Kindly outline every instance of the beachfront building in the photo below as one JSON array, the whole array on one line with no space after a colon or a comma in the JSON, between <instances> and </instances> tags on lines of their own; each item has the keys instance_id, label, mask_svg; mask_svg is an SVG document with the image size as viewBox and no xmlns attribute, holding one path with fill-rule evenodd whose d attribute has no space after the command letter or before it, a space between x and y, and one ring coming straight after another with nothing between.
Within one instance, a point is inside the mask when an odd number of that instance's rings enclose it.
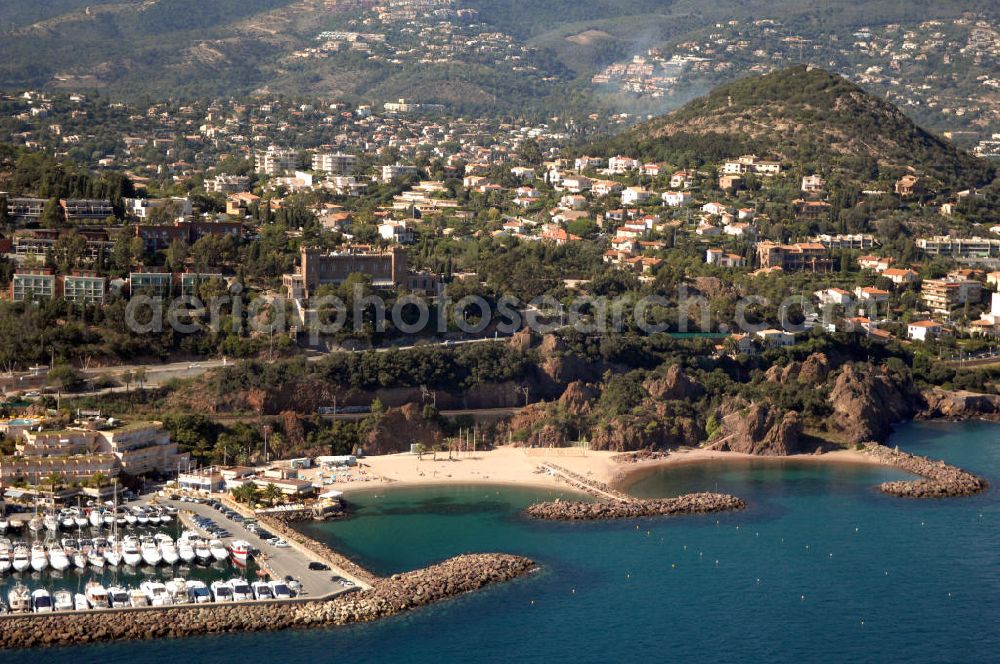
<instances>
[{"instance_id":1,"label":"beachfront building","mask_svg":"<svg viewBox=\"0 0 1000 664\"><path fill-rule=\"evenodd\" d=\"M32 457L10 456L0 457L0 483L8 484L22 482L30 484L43 484L52 478L57 477L61 480L85 480L100 474L107 478L112 478L118 475L120 470L116 456L108 454L83 454L81 455L41 456Z\"/></svg>"},{"instance_id":2,"label":"beachfront building","mask_svg":"<svg viewBox=\"0 0 1000 664\"><path fill-rule=\"evenodd\" d=\"M112 454L117 458L123 472L133 475L142 475L152 473L168 474L186 466L189 462L189 454L179 452L177 443L171 441L169 434L160 422L148 421L133 423L99 431L99 451Z\"/></svg>"}]
</instances>

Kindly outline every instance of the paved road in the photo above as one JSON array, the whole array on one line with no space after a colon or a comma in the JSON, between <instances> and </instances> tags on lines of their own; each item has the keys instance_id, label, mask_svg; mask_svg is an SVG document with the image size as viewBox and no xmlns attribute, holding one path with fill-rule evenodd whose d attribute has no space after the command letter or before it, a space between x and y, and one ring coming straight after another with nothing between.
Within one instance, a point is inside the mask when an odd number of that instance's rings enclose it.
<instances>
[{"instance_id":1,"label":"paved road","mask_svg":"<svg viewBox=\"0 0 1000 664\"><path fill-rule=\"evenodd\" d=\"M356 583L358 587L368 587L359 580L342 570L316 571L308 569L308 563L314 560L291 546L284 548L277 548L246 529L243 525L233 521L207 504L201 504L159 499L158 502L170 504L179 510L186 511L212 519L234 535L224 540L229 545L234 539L244 539L266 556L266 564L280 579L289 575L301 581L305 596L320 597L351 591L330 579L335 575L350 579Z\"/></svg>"}]
</instances>

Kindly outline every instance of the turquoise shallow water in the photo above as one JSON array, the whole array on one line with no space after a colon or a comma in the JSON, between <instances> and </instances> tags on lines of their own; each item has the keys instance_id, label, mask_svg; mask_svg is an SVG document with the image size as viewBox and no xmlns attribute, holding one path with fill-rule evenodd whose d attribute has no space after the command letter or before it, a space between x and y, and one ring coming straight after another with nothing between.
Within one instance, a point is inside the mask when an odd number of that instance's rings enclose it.
<instances>
[{"instance_id":1,"label":"turquoise shallow water","mask_svg":"<svg viewBox=\"0 0 1000 664\"><path fill-rule=\"evenodd\" d=\"M310 533L340 547L382 573L406 570L466 551L507 551L531 556L541 563L543 571L531 577L380 623L347 628L119 644L4 654L4 662L26 662L42 656L50 663L86 661L119 662L378 662L631 662L639 660L693 662L769 661L983 662L1000 660L1000 443L1000 426L980 423L906 425L892 440L909 451L942 458L986 476L994 487L983 496L945 501L913 502L879 495L872 485L899 474L876 468L757 462L738 466L690 466L644 476L630 490L646 497L715 487L745 497L752 507L742 514L608 523L556 524L525 521L517 512L547 492L476 487L386 491L356 495L357 517L344 522L309 526Z\"/></svg>"}]
</instances>

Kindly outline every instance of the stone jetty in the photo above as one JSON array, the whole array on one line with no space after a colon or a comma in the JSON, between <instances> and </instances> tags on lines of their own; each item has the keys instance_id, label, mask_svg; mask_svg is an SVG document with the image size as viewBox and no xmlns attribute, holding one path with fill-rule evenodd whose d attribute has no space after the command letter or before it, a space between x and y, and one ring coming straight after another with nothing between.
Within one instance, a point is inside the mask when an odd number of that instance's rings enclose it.
<instances>
[{"instance_id":1,"label":"stone jetty","mask_svg":"<svg viewBox=\"0 0 1000 664\"><path fill-rule=\"evenodd\" d=\"M879 485L879 490L890 495L913 498L938 498L974 495L985 490L989 486L985 480L954 466L949 465L942 461L914 455L873 442L863 444L864 453L876 459L885 465L895 467L920 476L925 479L886 482Z\"/></svg>"},{"instance_id":2,"label":"stone jetty","mask_svg":"<svg viewBox=\"0 0 1000 664\"><path fill-rule=\"evenodd\" d=\"M525 514L535 518L549 520L603 520L691 514L702 514L743 509L747 506L741 499L730 495L704 492L688 494L672 498L645 500L632 499L625 501L587 502L571 501L552 501L535 504L527 508Z\"/></svg>"},{"instance_id":3,"label":"stone jetty","mask_svg":"<svg viewBox=\"0 0 1000 664\"><path fill-rule=\"evenodd\" d=\"M344 594L329 600L296 600L188 605L156 608L70 612L54 614L20 614L0 617L0 649L15 649L124 640L185 637L198 635L343 625L380 619L523 576L535 569L534 563L526 558L503 554L478 554L459 556L430 567L377 580L371 589Z\"/></svg>"}]
</instances>

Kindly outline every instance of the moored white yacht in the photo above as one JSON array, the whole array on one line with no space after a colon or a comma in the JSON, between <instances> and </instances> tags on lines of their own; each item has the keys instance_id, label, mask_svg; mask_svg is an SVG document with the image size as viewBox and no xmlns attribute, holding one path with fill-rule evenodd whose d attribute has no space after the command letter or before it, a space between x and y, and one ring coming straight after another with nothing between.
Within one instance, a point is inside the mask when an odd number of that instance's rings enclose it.
<instances>
[{"instance_id":1,"label":"moored white yacht","mask_svg":"<svg viewBox=\"0 0 1000 664\"><path fill-rule=\"evenodd\" d=\"M212 601L212 597L211 592L206 584L203 582L195 580L187 581L188 593L191 603L207 603Z\"/></svg>"},{"instance_id":2,"label":"moored white yacht","mask_svg":"<svg viewBox=\"0 0 1000 664\"><path fill-rule=\"evenodd\" d=\"M210 560L213 557L208 543L203 540L196 540L194 543L194 550L197 557L202 562Z\"/></svg>"},{"instance_id":3,"label":"moored white yacht","mask_svg":"<svg viewBox=\"0 0 1000 664\"><path fill-rule=\"evenodd\" d=\"M31 560L29 550L24 543L15 546L11 562L13 569L17 572L21 572L27 569L31 566Z\"/></svg>"},{"instance_id":4,"label":"moored white yacht","mask_svg":"<svg viewBox=\"0 0 1000 664\"><path fill-rule=\"evenodd\" d=\"M8 601L11 612L20 613L30 611L31 607L31 594L29 589L25 585L18 583L8 592Z\"/></svg>"},{"instance_id":5,"label":"moored white yacht","mask_svg":"<svg viewBox=\"0 0 1000 664\"><path fill-rule=\"evenodd\" d=\"M67 569L71 564L70 560L62 546L54 543L49 550L49 563L53 569L60 571Z\"/></svg>"},{"instance_id":6,"label":"moored white yacht","mask_svg":"<svg viewBox=\"0 0 1000 664\"><path fill-rule=\"evenodd\" d=\"M213 599L216 603L233 601L233 591L226 581L213 581L210 587Z\"/></svg>"},{"instance_id":7,"label":"moored white yacht","mask_svg":"<svg viewBox=\"0 0 1000 664\"><path fill-rule=\"evenodd\" d=\"M186 539L180 539L177 544L178 556L185 562L190 562L194 560L196 556L192 543Z\"/></svg>"},{"instance_id":8,"label":"moored white yacht","mask_svg":"<svg viewBox=\"0 0 1000 664\"><path fill-rule=\"evenodd\" d=\"M121 550L122 559L126 565L133 566L137 565L142 559L142 555L140 551L138 542L133 537L126 537L122 543Z\"/></svg>"},{"instance_id":9,"label":"moored white yacht","mask_svg":"<svg viewBox=\"0 0 1000 664\"><path fill-rule=\"evenodd\" d=\"M92 566L98 569L104 568L106 560L103 554L95 548L92 548L87 555L87 562Z\"/></svg>"},{"instance_id":10,"label":"moored white yacht","mask_svg":"<svg viewBox=\"0 0 1000 664\"><path fill-rule=\"evenodd\" d=\"M233 591L233 597L234 601L244 601L253 599L253 595L252 590L244 579L237 578L229 581L228 584Z\"/></svg>"},{"instance_id":11,"label":"moored white yacht","mask_svg":"<svg viewBox=\"0 0 1000 664\"><path fill-rule=\"evenodd\" d=\"M5 574L12 569L12 564L11 553L7 550L3 550L5 551L0 551L0 575Z\"/></svg>"},{"instance_id":12,"label":"moored white yacht","mask_svg":"<svg viewBox=\"0 0 1000 664\"><path fill-rule=\"evenodd\" d=\"M108 600L111 608L126 608L130 606L130 599L127 591L123 588L119 586L113 586L107 590Z\"/></svg>"},{"instance_id":13,"label":"moored white yacht","mask_svg":"<svg viewBox=\"0 0 1000 664\"><path fill-rule=\"evenodd\" d=\"M144 581L140 587L149 600L152 606L164 606L172 604L171 596L164 584L158 581Z\"/></svg>"},{"instance_id":14,"label":"moored white yacht","mask_svg":"<svg viewBox=\"0 0 1000 664\"><path fill-rule=\"evenodd\" d=\"M72 611L74 607L73 598L73 594L66 590L60 590L52 594L55 611Z\"/></svg>"},{"instance_id":15,"label":"moored white yacht","mask_svg":"<svg viewBox=\"0 0 1000 664\"><path fill-rule=\"evenodd\" d=\"M160 552L163 562L169 565L173 565L180 561L180 557L177 548L172 541L164 540L160 542Z\"/></svg>"},{"instance_id":16,"label":"moored white yacht","mask_svg":"<svg viewBox=\"0 0 1000 664\"><path fill-rule=\"evenodd\" d=\"M109 607L109 593L100 582L93 580L86 584L85 589L85 595L91 607L97 609Z\"/></svg>"},{"instance_id":17,"label":"moored white yacht","mask_svg":"<svg viewBox=\"0 0 1000 664\"><path fill-rule=\"evenodd\" d=\"M155 541L151 538L147 538L142 541L140 552L143 561L147 564L154 567L162 561L162 557Z\"/></svg>"},{"instance_id":18,"label":"moored white yacht","mask_svg":"<svg viewBox=\"0 0 1000 664\"><path fill-rule=\"evenodd\" d=\"M95 528L100 528L103 524L103 518L100 510L95 507L90 512L88 515L88 520L91 526Z\"/></svg>"},{"instance_id":19,"label":"moored white yacht","mask_svg":"<svg viewBox=\"0 0 1000 664\"><path fill-rule=\"evenodd\" d=\"M53 532L58 532L60 524L59 519L55 514L51 513L47 513L43 518L43 525L46 530Z\"/></svg>"},{"instance_id":20,"label":"moored white yacht","mask_svg":"<svg viewBox=\"0 0 1000 664\"><path fill-rule=\"evenodd\" d=\"M187 582L182 578L175 578L168 581L164 584L171 597L174 604L187 604L190 600L188 595Z\"/></svg>"},{"instance_id":21,"label":"moored white yacht","mask_svg":"<svg viewBox=\"0 0 1000 664\"><path fill-rule=\"evenodd\" d=\"M228 559L229 553L224 544L220 540L212 539L209 544L210 552L213 558L218 561L224 561Z\"/></svg>"},{"instance_id":22,"label":"moored white yacht","mask_svg":"<svg viewBox=\"0 0 1000 664\"><path fill-rule=\"evenodd\" d=\"M76 593L73 598L74 602L74 610L79 611L90 610L90 605L85 594L80 593Z\"/></svg>"},{"instance_id":23,"label":"moored white yacht","mask_svg":"<svg viewBox=\"0 0 1000 664\"><path fill-rule=\"evenodd\" d=\"M47 613L53 611L53 604L52 597L48 591L44 589L37 589L31 593L31 603L32 611L36 613Z\"/></svg>"},{"instance_id":24,"label":"moored white yacht","mask_svg":"<svg viewBox=\"0 0 1000 664\"><path fill-rule=\"evenodd\" d=\"M290 599L292 596L290 589L284 581L272 581L268 583L268 585L271 591L272 595L275 599Z\"/></svg>"},{"instance_id":25,"label":"moored white yacht","mask_svg":"<svg viewBox=\"0 0 1000 664\"><path fill-rule=\"evenodd\" d=\"M256 581L251 584L254 599L258 600L273 599L273 594L270 587L267 582L261 581Z\"/></svg>"},{"instance_id":26,"label":"moored white yacht","mask_svg":"<svg viewBox=\"0 0 1000 664\"><path fill-rule=\"evenodd\" d=\"M40 572L47 568L49 563L47 554L44 545L37 543L32 546L31 553L30 563L33 570Z\"/></svg>"},{"instance_id":27,"label":"moored white yacht","mask_svg":"<svg viewBox=\"0 0 1000 664\"><path fill-rule=\"evenodd\" d=\"M132 588L128 592L131 607L138 608L148 606L151 604L148 595L140 588Z\"/></svg>"}]
</instances>

